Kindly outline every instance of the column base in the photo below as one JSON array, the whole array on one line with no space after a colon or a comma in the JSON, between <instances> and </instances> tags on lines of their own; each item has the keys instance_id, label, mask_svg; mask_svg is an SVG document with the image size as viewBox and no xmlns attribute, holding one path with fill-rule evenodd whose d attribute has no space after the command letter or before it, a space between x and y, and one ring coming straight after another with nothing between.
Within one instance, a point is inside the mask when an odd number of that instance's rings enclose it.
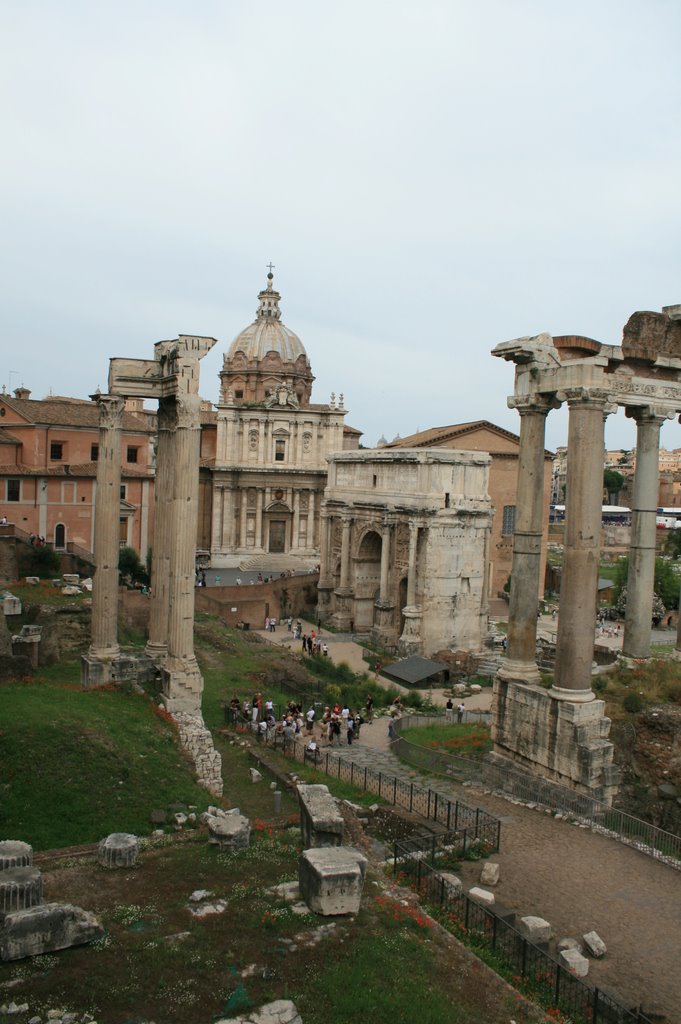
<instances>
[{"instance_id":1,"label":"column base","mask_svg":"<svg viewBox=\"0 0 681 1024\"><path fill-rule=\"evenodd\" d=\"M610 721L604 714L604 701L579 699L583 692L577 691L570 700L562 690L559 698L542 688L505 681L497 677L494 684L492 735L495 751L535 774L572 788L578 792L588 795L606 806L611 805L620 781L620 771L613 763L614 746L609 740Z\"/></svg>"},{"instance_id":2,"label":"column base","mask_svg":"<svg viewBox=\"0 0 681 1024\"><path fill-rule=\"evenodd\" d=\"M587 690L575 690L554 686L548 690L548 694L555 700L576 703L588 703L595 700L595 694L591 689Z\"/></svg>"},{"instance_id":3,"label":"column base","mask_svg":"<svg viewBox=\"0 0 681 1024\"><path fill-rule=\"evenodd\" d=\"M168 650L167 644L159 643L154 643L148 642L145 647L145 654L154 661L160 664L164 661L167 656Z\"/></svg>"},{"instance_id":4,"label":"column base","mask_svg":"<svg viewBox=\"0 0 681 1024\"><path fill-rule=\"evenodd\" d=\"M339 588L334 591L336 609L331 617L331 624L336 628L342 631L350 631L354 624L354 614L353 607L354 595L351 589L345 588Z\"/></svg>"},{"instance_id":5,"label":"column base","mask_svg":"<svg viewBox=\"0 0 681 1024\"><path fill-rule=\"evenodd\" d=\"M401 654L407 656L421 652L423 648L423 642L421 634L421 630L422 612L420 607L416 606L408 606L402 609L405 621L403 632L398 641L398 648Z\"/></svg>"},{"instance_id":6,"label":"column base","mask_svg":"<svg viewBox=\"0 0 681 1024\"><path fill-rule=\"evenodd\" d=\"M529 661L513 660L506 658L499 669L498 676L506 682L516 682L522 684L540 685L541 681L541 676L538 667L534 661Z\"/></svg>"},{"instance_id":7,"label":"column base","mask_svg":"<svg viewBox=\"0 0 681 1024\"><path fill-rule=\"evenodd\" d=\"M116 659L103 659L93 658L90 654L81 656L81 689L92 689L127 682L141 683L154 680L157 675L156 663L145 654L121 652Z\"/></svg>"}]
</instances>

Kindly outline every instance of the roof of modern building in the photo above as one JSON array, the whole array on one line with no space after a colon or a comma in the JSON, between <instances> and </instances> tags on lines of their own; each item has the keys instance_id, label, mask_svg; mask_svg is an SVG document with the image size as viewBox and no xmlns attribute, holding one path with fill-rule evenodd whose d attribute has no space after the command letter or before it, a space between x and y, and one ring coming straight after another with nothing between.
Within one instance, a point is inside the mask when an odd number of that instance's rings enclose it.
<instances>
[{"instance_id":1,"label":"roof of modern building","mask_svg":"<svg viewBox=\"0 0 681 1024\"><path fill-rule=\"evenodd\" d=\"M414 685L447 670L448 666L441 662L437 662L418 655L412 655L381 669L381 674L399 681Z\"/></svg>"},{"instance_id":2,"label":"roof of modern building","mask_svg":"<svg viewBox=\"0 0 681 1024\"><path fill-rule=\"evenodd\" d=\"M47 399L37 400L23 398L19 399L7 394L0 394L0 402L5 404L30 424L41 424L50 426L99 428L99 409L94 401L51 396ZM153 428L148 425L143 418L128 411L124 411L122 421L122 429L128 432L141 433L154 433ZM19 424L13 423L11 428L16 429Z\"/></svg>"},{"instance_id":3,"label":"roof of modern building","mask_svg":"<svg viewBox=\"0 0 681 1024\"><path fill-rule=\"evenodd\" d=\"M429 428L405 437L398 437L382 446L392 448L428 447L464 437L480 430L485 430L496 434L505 439L511 440L519 445L520 439L518 435L485 419ZM552 453L545 449L545 457L552 457Z\"/></svg>"}]
</instances>

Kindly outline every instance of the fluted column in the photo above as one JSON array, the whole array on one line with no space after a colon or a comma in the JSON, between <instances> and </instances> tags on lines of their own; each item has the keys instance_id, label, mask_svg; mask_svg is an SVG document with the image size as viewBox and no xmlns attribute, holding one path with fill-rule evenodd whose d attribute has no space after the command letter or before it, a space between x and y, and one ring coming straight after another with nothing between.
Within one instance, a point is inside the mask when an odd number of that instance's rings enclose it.
<instances>
[{"instance_id":1,"label":"fluted column","mask_svg":"<svg viewBox=\"0 0 681 1024\"><path fill-rule=\"evenodd\" d=\"M659 434L664 415L656 415L654 410L641 408L626 411L637 423L636 465L633 489L631 535L627 584L627 594L623 646L623 655L636 659L647 658L650 654L656 548L656 517L659 489Z\"/></svg>"},{"instance_id":2,"label":"fluted column","mask_svg":"<svg viewBox=\"0 0 681 1024\"><path fill-rule=\"evenodd\" d=\"M335 626L341 629L352 628L354 620L354 610L353 593L351 585L351 560L350 556L352 535L353 515L351 511L347 510L342 513L341 558L341 565L339 585L334 591L336 608L332 620Z\"/></svg>"},{"instance_id":3,"label":"fluted column","mask_svg":"<svg viewBox=\"0 0 681 1024\"><path fill-rule=\"evenodd\" d=\"M246 487L244 487L241 492L240 536L239 544L240 550L245 550L247 542L248 502L248 491Z\"/></svg>"},{"instance_id":4,"label":"fluted column","mask_svg":"<svg viewBox=\"0 0 681 1024\"><path fill-rule=\"evenodd\" d=\"M255 550L262 550L263 546L262 529L263 515L264 493L262 488L258 488L256 495L256 511L255 534Z\"/></svg>"},{"instance_id":5,"label":"fluted column","mask_svg":"<svg viewBox=\"0 0 681 1024\"><path fill-rule=\"evenodd\" d=\"M410 525L410 531L408 561L407 602L407 606L411 607L415 605L416 599L416 586L417 554L418 537L419 529L418 525L412 522Z\"/></svg>"},{"instance_id":6,"label":"fluted column","mask_svg":"<svg viewBox=\"0 0 681 1024\"><path fill-rule=\"evenodd\" d=\"M345 514L342 519L341 554L340 588L345 590L349 588L350 584L350 547L352 524L352 520L348 514Z\"/></svg>"},{"instance_id":7,"label":"fluted column","mask_svg":"<svg viewBox=\"0 0 681 1024\"><path fill-rule=\"evenodd\" d=\"M198 513L198 488L200 433L200 399L198 394L179 395L176 400L176 426L172 436L174 467L173 496L171 506L171 543L168 632L168 655L163 669L164 699L169 712L182 711L200 712L203 682L194 653L193 642L194 612L194 576Z\"/></svg>"},{"instance_id":8,"label":"fluted column","mask_svg":"<svg viewBox=\"0 0 681 1024\"><path fill-rule=\"evenodd\" d=\"M171 529L171 499L174 483L174 454L173 433L175 426L175 399L164 398L159 401L157 422L158 436L157 464L155 486L154 539L152 549L151 578L151 596L149 630L146 652L153 660L162 661L168 653L168 629Z\"/></svg>"},{"instance_id":9,"label":"fluted column","mask_svg":"<svg viewBox=\"0 0 681 1024\"><path fill-rule=\"evenodd\" d=\"M300 528L300 491L297 489L293 489L293 507L292 534L290 547L292 552L297 552L299 548Z\"/></svg>"},{"instance_id":10,"label":"fluted column","mask_svg":"<svg viewBox=\"0 0 681 1024\"><path fill-rule=\"evenodd\" d=\"M585 388L566 393L569 406L568 457L564 552L554 684L550 692L554 698L579 702L594 700L591 684L602 512L604 435L604 415L608 410L605 393Z\"/></svg>"},{"instance_id":11,"label":"fluted column","mask_svg":"<svg viewBox=\"0 0 681 1024\"><path fill-rule=\"evenodd\" d=\"M502 679L530 683L540 683L540 676L535 659L538 603L543 527L545 509L544 492L545 425L549 406L541 397L527 399L515 399L512 404L518 409L521 421L509 616L508 655L499 673Z\"/></svg>"},{"instance_id":12,"label":"fluted column","mask_svg":"<svg viewBox=\"0 0 681 1024\"><path fill-rule=\"evenodd\" d=\"M91 641L89 657L96 660L110 660L119 656L120 651L117 636L119 537L121 464L121 430L124 405L123 399L114 395L98 395L96 399L99 410L99 455L97 467L97 485L94 554L96 567L93 583Z\"/></svg>"},{"instance_id":13,"label":"fluted column","mask_svg":"<svg viewBox=\"0 0 681 1024\"><path fill-rule=\"evenodd\" d=\"M389 575L393 526L391 523L387 522L382 524L381 539L380 585L379 601L383 604L388 604L390 599L389 588Z\"/></svg>"}]
</instances>

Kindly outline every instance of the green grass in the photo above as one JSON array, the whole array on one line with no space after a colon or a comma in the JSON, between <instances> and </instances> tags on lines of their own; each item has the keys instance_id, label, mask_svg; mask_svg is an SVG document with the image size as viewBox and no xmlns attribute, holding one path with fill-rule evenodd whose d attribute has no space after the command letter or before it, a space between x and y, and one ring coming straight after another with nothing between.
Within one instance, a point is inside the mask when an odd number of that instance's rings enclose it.
<instances>
[{"instance_id":1,"label":"green grass","mask_svg":"<svg viewBox=\"0 0 681 1024\"><path fill-rule=\"evenodd\" d=\"M154 713L154 706L145 698L120 690L81 691L76 685L78 666L60 664L31 682L5 685L0 690L0 761L4 768L0 784L0 836L28 842L38 850L96 841L114 830L148 835L152 827L149 816L152 809L176 802L197 805L202 811L212 799L194 780L191 767L177 748L174 728Z\"/></svg>"},{"instance_id":2,"label":"green grass","mask_svg":"<svg viewBox=\"0 0 681 1024\"><path fill-rule=\"evenodd\" d=\"M420 726L406 730L403 735L406 740L417 745L460 756L471 757L481 757L492 748L492 743L489 726L478 722L467 724L451 724Z\"/></svg>"}]
</instances>

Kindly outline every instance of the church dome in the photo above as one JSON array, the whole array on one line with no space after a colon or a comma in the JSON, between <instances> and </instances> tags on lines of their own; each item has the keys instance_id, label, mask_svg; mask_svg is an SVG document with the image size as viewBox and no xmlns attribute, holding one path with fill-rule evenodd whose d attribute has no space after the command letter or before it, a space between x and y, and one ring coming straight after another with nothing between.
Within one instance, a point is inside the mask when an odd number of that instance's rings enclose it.
<instances>
[{"instance_id":1,"label":"church dome","mask_svg":"<svg viewBox=\"0 0 681 1024\"><path fill-rule=\"evenodd\" d=\"M247 360L263 360L269 351L279 355L284 363L295 363L301 355L307 360L305 348L297 335L281 322L281 312L279 308L280 294L273 289L273 275L270 271L266 288L258 294L259 304L255 321L238 334L231 344L226 356L226 360L231 360L241 351Z\"/></svg>"},{"instance_id":2,"label":"church dome","mask_svg":"<svg viewBox=\"0 0 681 1024\"><path fill-rule=\"evenodd\" d=\"M279 303L281 296L273 287L273 276L271 266L266 287L258 295L259 303L255 321L238 334L224 356L221 377L221 401L231 403L251 402L260 403L266 402L284 386L295 404L308 405L314 379L306 351L298 336L282 323Z\"/></svg>"}]
</instances>

